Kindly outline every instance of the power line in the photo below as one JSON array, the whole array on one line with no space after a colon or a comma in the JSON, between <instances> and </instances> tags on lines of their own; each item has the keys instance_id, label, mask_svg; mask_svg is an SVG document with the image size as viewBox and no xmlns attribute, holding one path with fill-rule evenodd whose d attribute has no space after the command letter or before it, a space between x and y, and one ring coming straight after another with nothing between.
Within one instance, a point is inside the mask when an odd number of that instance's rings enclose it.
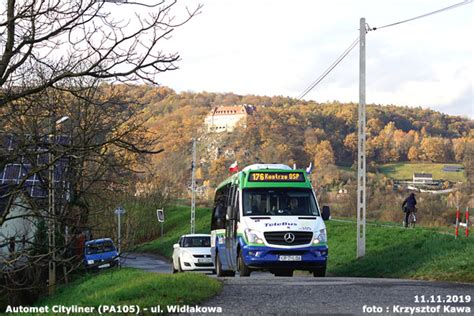
<instances>
[{"instance_id":1,"label":"power line","mask_svg":"<svg viewBox=\"0 0 474 316\"><path fill-rule=\"evenodd\" d=\"M368 31L374 31L380 29L389 27L405 23L415 20L439 13L452 9L468 4L472 3L472 0L466 0L464 1L456 4L437 10L418 16L404 20L397 22L378 27L370 28L369 26Z\"/></svg>"},{"instance_id":2,"label":"power line","mask_svg":"<svg viewBox=\"0 0 474 316\"><path fill-rule=\"evenodd\" d=\"M299 101L305 96L317 85L339 64L350 52L359 42L360 38L358 36L345 51L324 71L322 75L321 75L303 91L297 99L297 101Z\"/></svg>"},{"instance_id":3,"label":"power line","mask_svg":"<svg viewBox=\"0 0 474 316\"><path fill-rule=\"evenodd\" d=\"M344 59L355 46L359 43L360 37L358 37L328 68L312 83L303 91L297 99L298 102L309 93L313 89ZM397 25L405 23L439 13L462 6L468 4L472 3L472 0L465 0L465 1L431 12L418 16L408 19L385 25L378 27L370 28L367 24L367 31L372 31Z\"/></svg>"}]
</instances>

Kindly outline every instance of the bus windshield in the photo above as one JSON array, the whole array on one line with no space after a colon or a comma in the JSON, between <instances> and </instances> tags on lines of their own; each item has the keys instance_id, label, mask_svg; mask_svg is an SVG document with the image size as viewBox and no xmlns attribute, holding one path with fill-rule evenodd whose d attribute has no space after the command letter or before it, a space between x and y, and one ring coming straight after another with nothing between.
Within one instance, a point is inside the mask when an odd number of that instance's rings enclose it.
<instances>
[{"instance_id":1,"label":"bus windshield","mask_svg":"<svg viewBox=\"0 0 474 316\"><path fill-rule=\"evenodd\" d=\"M252 188L252 189L243 189L243 216L287 216L300 215L319 216L319 211L311 189L279 188Z\"/></svg>"}]
</instances>

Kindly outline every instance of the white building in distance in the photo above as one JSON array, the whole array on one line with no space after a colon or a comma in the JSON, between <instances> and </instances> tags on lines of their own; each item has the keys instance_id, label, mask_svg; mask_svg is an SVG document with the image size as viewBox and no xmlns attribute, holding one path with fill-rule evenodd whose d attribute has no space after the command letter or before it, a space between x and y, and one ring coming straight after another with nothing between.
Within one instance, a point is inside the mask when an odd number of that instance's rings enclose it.
<instances>
[{"instance_id":1,"label":"white building in distance","mask_svg":"<svg viewBox=\"0 0 474 316\"><path fill-rule=\"evenodd\" d=\"M238 124L242 124L243 127L245 127L246 121L248 116L252 114L255 110L254 106L245 104L244 105L224 106L219 106L212 109L210 113L206 116L205 121L205 125L208 132L213 132L217 133L224 132L232 132Z\"/></svg>"},{"instance_id":2,"label":"white building in distance","mask_svg":"<svg viewBox=\"0 0 474 316\"><path fill-rule=\"evenodd\" d=\"M432 184L433 182L433 178L431 173L414 173L413 176L413 183L416 184Z\"/></svg>"}]
</instances>

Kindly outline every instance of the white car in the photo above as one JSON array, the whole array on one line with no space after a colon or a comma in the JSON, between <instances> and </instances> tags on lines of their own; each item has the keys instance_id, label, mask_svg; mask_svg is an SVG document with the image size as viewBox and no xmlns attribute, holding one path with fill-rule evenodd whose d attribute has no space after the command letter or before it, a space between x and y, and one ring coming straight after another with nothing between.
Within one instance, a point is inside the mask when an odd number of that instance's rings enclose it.
<instances>
[{"instance_id":1,"label":"white car","mask_svg":"<svg viewBox=\"0 0 474 316\"><path fill-rule=\"evenodd\" d=\"M215 273L215 267L211 257L210 238L210 234L189 234L181 236L178 242L172 246L174 249L172 257L173 261L173 273L187 271L200 270L209 270Z\"/></svg>"}]
</instances>

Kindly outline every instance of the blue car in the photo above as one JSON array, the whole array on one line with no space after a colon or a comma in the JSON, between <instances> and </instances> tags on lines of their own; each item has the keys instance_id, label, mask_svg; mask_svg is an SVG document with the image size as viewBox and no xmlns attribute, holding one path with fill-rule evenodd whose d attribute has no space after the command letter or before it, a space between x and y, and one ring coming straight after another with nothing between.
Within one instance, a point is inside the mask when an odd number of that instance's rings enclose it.
<instances>
[{"instance_id":1,"label":"blue car","mask_svg":"<svg viewBox=\"0 0 474 316\"><path fill-rule=\"evenodd\" d=\"M85 243L84 256L84 266L88 269L103 269L113 267L119 265L119 254L111 238L102 238L88 241Z\"/></svg>"}]
</instances>

